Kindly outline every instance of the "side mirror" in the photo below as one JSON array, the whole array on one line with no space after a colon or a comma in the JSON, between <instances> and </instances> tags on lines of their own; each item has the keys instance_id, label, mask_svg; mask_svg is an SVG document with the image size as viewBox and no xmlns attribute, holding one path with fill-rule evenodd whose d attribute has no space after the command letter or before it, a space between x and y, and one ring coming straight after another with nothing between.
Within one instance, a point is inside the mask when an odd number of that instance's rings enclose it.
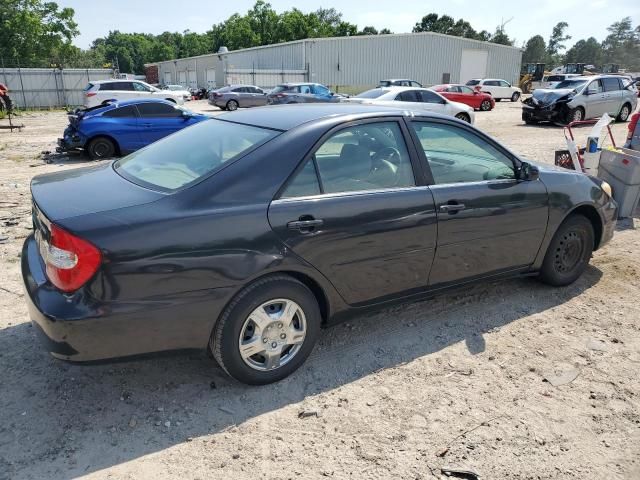
<instances>
[{"instance_id":1,"label":"side mirror","mask_svg":"<svg viewBox=\"0 0 640 480\"><path fill-rule=\"evenodd\" d=\"M522 162L520 168L519 179L525 181L535 181L539 179L539 171L538 167L527 162Z\"/></svg>"}]
</instances>

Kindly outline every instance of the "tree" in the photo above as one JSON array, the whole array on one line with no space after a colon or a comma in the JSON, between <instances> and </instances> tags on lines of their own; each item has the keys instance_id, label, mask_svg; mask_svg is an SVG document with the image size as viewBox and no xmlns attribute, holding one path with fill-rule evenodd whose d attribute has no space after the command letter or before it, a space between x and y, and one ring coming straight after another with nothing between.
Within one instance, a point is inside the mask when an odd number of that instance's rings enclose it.
<instances>
[{"instance_id":1,"label":"tree","mask_svg":"<svg viewBox=\"0 0 640 480\"><path fill-rule=\"evenodd\" d=\"M528 40L526 44L522 59L522 63L546 63L546 46L544 38L540 35L535 35Z\"/></svg>"},{"instance_id":2,"label":"tree","mask_svg":"<svg viewBox=\"0 0 640 480\"><path fill-rule=\"evenodd\" d=\"M55 2L44 2L40 0L0 0L0 57L12 62L18 61L23 65L36 65L41 66L54 60L59 61L66 55L72 55L76 53L75 47L71 46L71 41L79 33L74 18L74 10L70 8L59 8Z\"/></svg>"},{"instance_id":3,"label":"tree","mask_svg":"<svg viewBox=\"0 0 640 480\"><path fill-rule=\"evenodd\" d=\"M564 42L572 38L570 35L565 34L565 30L569 27L567 22L559 22L554 26L548 43L547 50L549 61L553 64L562 63L561 52L565 48Z\"/></svg>"},{"instance_id":4,"label":"tree","mask_svg":"<svg viewBox=\"0 0 640 480\"><path fill-rule=\"evenodd\" d=\"M565 59L565 63L579 63L590 64L600 66L603 62L603 49L601 43L597 41L594 37L590 37L586 40L580 40L566 52Z\"/></svg>"},{"instance_id":5,"label":"tree","mask_svg":"<svg viewBox=\"0 0 640 480\"><path fill-rule=\"evenodd\" d=\"M514 42L510 38L504 31L502 26L497 27L495 33L491 37L489 41L493 43L505 45L512 46Z\"/></svg>"},{"instance_id":6,"label":"tree","mask_svg":"<svg viewBox=\"0 0 640 480\"><path fill-rule=\"evenodd\" d=\"M361 31L356 34L359 35L378 35L379 33L377 29L375 27L371 26L365 26Z\"/></svg>"},{"instance_id":7,"label":"tree","mask_svg":"<svg viewBox=\"0 0 640 480\"><path fill-rule=\"evenodd\" d=\"M605 39L602 44L605 62L610 63L618 64L622 67L632 70L640 69L640 26L633 28L630 16L626 17L621 20L610 25L607 29L609 34Z\"/></svg>"}]
</instances>

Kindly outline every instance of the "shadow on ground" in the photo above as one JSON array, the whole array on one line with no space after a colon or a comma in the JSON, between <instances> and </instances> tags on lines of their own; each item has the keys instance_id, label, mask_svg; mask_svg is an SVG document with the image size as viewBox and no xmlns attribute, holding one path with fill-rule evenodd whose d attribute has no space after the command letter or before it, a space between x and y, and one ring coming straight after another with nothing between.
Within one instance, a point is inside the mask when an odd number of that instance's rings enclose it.
<instances>
[{"instance_id":1,"label":"shadow on ground","mask_svg":"<svg viewBox=\"0 0 640 480\"><path fill-rule=\"evenodd\" d=\"M534 314L562 304L598 283L602 273L590 266L580 280L568 287L554 290L531 279L520 279L473 286L428 300L386 308L325 330L311 358L292 376L276 384L263 387L247 387L231 380L203 353L185 354L96 366L78 366L54 360L41 350L30 323L20 323L0 331L0 374L3 378L0 395L0 478L70 478L108 468L185 442L189 439L220 432L229 427L357 380L381 369L391 368L465 341L469 354L476 355L486 351L485 334Z\"/></svg>"}]
</instances>

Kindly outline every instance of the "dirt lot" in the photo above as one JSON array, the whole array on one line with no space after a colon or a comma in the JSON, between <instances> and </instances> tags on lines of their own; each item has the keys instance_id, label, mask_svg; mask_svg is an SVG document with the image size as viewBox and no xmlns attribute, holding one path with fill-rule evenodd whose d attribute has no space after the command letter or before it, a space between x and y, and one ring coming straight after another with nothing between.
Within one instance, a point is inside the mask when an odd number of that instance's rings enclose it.
<instances>
[{"instance_id":1,"label":"dirt lot","mask_svg":"<svg viewBox=\"0 0 640 480\"><path fill-rule=\"evenodd\" d=\"M84 159L57 158L53 164L43 164L41 151L52 150L67 120L61 111L22 115L23 133L0 132L0 479L40 479L91 478L138 479L179 478L294 479L299 478L440 479L442 466L466 466L487 479L640 479L640 237L637 219L621 222L613 242L595 254L590 268L578 282L568 288L554 289L528 279L480 285L423 302L393 307L325 331L312 357L295 375L275 385L257 388L231 382L205 354L182 354L96 366L75 366L51 359L41 348L30 325L22 294L19 261L21 244L30 231L29 181L34 175L85 165ZM477 113L477 124L516 151L545 162L553 162L553 151L565 144L559 127L524 127L518 104L501 102L493 112ZM557 374L577 378L557 388L544 380ZM618 142L625 138L626 124L614 126ZM205 103L193 107L211 111Z\"/></svg>"}]
</instances>

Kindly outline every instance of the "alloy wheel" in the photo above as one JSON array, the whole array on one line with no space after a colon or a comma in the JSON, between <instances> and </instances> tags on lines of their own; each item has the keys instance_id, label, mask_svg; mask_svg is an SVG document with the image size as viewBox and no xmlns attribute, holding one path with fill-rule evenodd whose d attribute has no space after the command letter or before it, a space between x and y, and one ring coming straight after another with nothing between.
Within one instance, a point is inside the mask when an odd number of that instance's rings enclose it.
<instances>
[{"instance_id":1,"label":"alloy wheel","mask_svg":"<svg viewBox=\"0 0 640 480\"><path fill-rule=\"evenodd\" d=\"M470 123L470 117L467 115L463 113L459 113L454 117L465 122Z\"/></svg>"},{"instance_id":2,"label":"alloy wheel","mask_svg":"<svg viewBox=\"0 0 640 480\"><path fill-rule=\"evenodd\" d=\"M630 111L629 112L629 107L625 104L622 108L620 113L619 116L620 120L624 122L625 121L628 119Z\"/></svg>"},{"instance_id":3,"label":"alloy wheel","mask_svg":"<svg viewBox=\"0 0 640 480\"><path fill-rule=\"evenodd\" d=\"M240 354L244 362L250 367L259 371L268 371L276 369L290 362L299 352L306 338L307 328L306 318L303 310L297 303L289 299L281 298L267 301L251 312L242 326L238 343Z\"/></svg>"},{"instance_id":4,"label":"alloy wheel","mask_svg":"<svg viewBox=\"0 0 640 480\"><path fill-rule=\"evenodd\" d=\"M491 104L489 100L485 100L481 103L481 107L480 107L482 111L489 111L491 108Z\"/></svg>"}]
</instances>

